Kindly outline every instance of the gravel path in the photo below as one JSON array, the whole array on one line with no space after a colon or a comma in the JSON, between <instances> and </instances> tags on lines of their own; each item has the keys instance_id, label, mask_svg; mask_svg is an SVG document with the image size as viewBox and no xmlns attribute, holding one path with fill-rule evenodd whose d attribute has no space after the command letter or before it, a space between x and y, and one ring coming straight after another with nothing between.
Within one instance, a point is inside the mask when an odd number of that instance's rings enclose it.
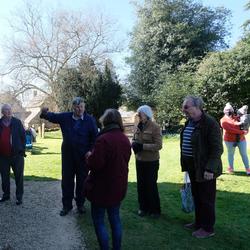
<instances>
[{"instance_id":1,"label":"gravel path","mask_svg":"<svg viewBox=\"0 0 250 250\"><path fill-rule=\"evenodd\" d=\"M15 203L15 188L14 181L11 179L11 200L0 204L0 249L23 250L85 250L84 238L77 224L77 218L79 216L74 209L67 216L63 217L59 216L59 212L61 208L61 190L59 181L40 182L32 181L26 181L24 185L24 191L23 204L18 207ZM2 193L0 190L0 194L2 197Z\"/></svg>"}]
</instances>

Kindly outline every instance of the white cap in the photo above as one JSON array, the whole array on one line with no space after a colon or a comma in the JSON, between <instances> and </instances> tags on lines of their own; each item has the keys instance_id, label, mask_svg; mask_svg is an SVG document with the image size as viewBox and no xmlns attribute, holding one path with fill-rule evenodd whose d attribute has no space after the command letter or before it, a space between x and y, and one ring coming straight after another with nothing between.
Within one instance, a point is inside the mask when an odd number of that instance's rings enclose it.
<instances>
[{"instance_id":1,"label":"white cap","mask_svg":"<svg viewBox=\"0 0 250 250\"><path fill-rule=\"evenodd\" d=\"M234 110L230 103L229 102L225 104L227 105L225 106L223 112L224 110L224 113L230 112L228 111L234 112Z\"/></svg>"},{"instance_id":2,"label":"white cap","mask_svg":"<svg viewBox=\"0 0 250 250\"><path fill-rule=\"evenodd\" d=\"M138 113L141 112L145 114L149 119L152 119L153 115L153 113L151 107L147 105L144 105L140 106L137 110Z\"/></svg>"},{"instance_id":3,"label":"white cap","mask_svg":"<svg viewBox=\"0 0 250 250\"><path fill-rule=\"evenodd\" d=\"M237 112L242 115L243 115L247 114L248 108L248 107L249 106L245 105L241 107Z\"/></svg>"}]
</instances>

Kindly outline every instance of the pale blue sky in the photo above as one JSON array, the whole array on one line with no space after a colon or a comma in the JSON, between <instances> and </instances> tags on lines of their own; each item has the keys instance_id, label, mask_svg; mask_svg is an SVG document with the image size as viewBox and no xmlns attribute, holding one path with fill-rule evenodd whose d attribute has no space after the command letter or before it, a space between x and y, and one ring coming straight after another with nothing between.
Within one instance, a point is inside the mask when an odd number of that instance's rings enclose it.
<instances>
[{"instance_id":1,"label":"pale blue sky","mask_svg":"<svg viewBox=\"0 0 250 250\"><path fill-rule=\"evenodd\" d=\"M127 35L132 29L134 23L136 19L135 12L133 7L129 0L59 0L40 0L46 6L51 6L54 8L58 7L64 9L69 9L78 10L83 9L97 11L95 10L99 10L105 14L112 17L112 19L116 20L120 28L119 34L122 38L126 47L129 39ZM248 0L200 0L204 5L213 6L213 7L222 6L226 7L232 11L232 17L231 21L232 25L232 35L229 40L229 44L232 48L239 39L242 34L242 29L240 26L248 19L250 19L250 12L243 9ZM8 32L6 18L10 17L11 11L19 10L22 4L22 0L0 0L0 32L4 37L4 34ZM126 67L123 60L126 53L121 53L123 54L115 56L115 62L117 69L118 74L122 77L128 69ZM38 2L39 0L29 0L29 2Z\"/></svg>"}]
</instances>

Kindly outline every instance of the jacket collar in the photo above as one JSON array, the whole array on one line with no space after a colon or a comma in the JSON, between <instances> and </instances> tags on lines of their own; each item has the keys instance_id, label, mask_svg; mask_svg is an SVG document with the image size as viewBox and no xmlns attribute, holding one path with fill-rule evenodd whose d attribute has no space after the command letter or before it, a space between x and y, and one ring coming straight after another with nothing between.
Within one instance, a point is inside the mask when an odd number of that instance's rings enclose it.
<instances>
[{"instance_id":1,"label":"jacket collar","mask_svg":"<svg viewBox=\"0 0 250 250\"><path fill-rule=\"evenodd\" d=\"M198 121L196 123L195 127L202 127L203 126L206 119L206 115L204 111L202 111L201 119ZM185 126L186 126L191 119L188 119L185 124Z\"/></svg>"},{"instance_id":2,"label":"jacket collar","mask_svg":"<svg viewBox=\"0 0 250 250\"><path fill-rule=\"evenodd\" d=\"M0 125L3 126L4 125L8 127L11 126L11 125L13 118L12 116L10 120L7 120L2 117L0 120Z\"/></svg>"},{"instance_id":3,"label":"jacket collar","mask_svg":"<svg viewBox=\"0 0 250 250\"><path fill-rule=\"evenodd\" d=\"M113 124L109 124L104 127L98 134L98 136L99 136L112 130L116 129L120 129L121 130L119 125L117 124L111 123Z\"/></svg>"},{"instance_id":4,"label":"jacket collar","mask_svg":"<svg viewBox=\"0 0 250 250\"><path fill-rule=\"evenodd\" d=\"M148 127L151 122L151 121L149 118L145 123L139 122L137 126L140 131L142 131L147 127Z\"/></svg>"}]
</instances>

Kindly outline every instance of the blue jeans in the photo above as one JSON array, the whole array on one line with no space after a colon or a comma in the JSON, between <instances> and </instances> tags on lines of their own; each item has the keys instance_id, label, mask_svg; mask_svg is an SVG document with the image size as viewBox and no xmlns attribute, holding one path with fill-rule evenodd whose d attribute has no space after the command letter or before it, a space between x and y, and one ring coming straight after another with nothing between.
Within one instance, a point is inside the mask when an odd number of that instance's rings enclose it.
<instances>
[{"instance_id":1,"label":"blue jeans","mask_svg":"<svg viewBox=\"0 0 250 250\"><path fill-rule=\"evenodd\" d=\"M249 162L247 154L247 145L246 140L245 140L238 142L236 147L234 147L234 142L229 142L225 141L225 144L227 148L228 154L228 162L230 167L233 168L234 168L234 158L235 148L238 147L239 149L240 154L245 167L247 170L249 167Z\"/></svg>"},{"instance_id":2,"label":"blue jeans","mask_svg":"<svg viewBox=\"0 0 250 250\"><path fill-rule=\"evenodd\" d=\"M122 229L120 217L119 213L120 205L120 204L110 207L101 207L91 203L91 213L94 226L96 234L100 247L101 250L108 250L109 248L108 230L107 229L104 222L105 212L107 210L108 217L112 232L112 236L113 250L119 250L121 249Z\"/></svg>"}]
</instances>

